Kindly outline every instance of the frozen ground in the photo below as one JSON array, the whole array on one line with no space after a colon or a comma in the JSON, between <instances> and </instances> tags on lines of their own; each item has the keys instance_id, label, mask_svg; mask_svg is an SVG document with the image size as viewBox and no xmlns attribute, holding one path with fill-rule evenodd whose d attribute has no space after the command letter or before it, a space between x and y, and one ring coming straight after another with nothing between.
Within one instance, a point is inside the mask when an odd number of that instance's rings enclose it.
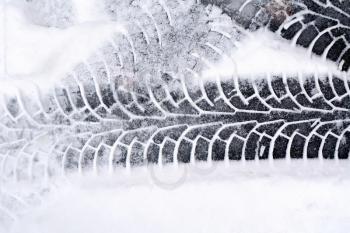
<instances>
[{"instance_id":1,"label":"frozen ground","mask_svg":"<svg viewBox=\"0 0 350 233\"><path fill-rule=\"evenodd\" d=\"M43 233L148 232L226 232L277 233L296 232L300 233L323 232L347 232L350 227L350 208L348 199L350 194L349 171L350 165L349 161L316 161L300 161L289 164L283 161L272 164L268 162L258 163L214 165L214 169L180 167L175 170L171 167L166 167L159 171L137 169L128 174L123 171L112 176L73 178L69 181L57 181L53 194L49 193L39 207L30 210L16 222L12 232ZM0 89L6 89L5 83L17 80L19 85L24 81L37 80L40 85L61 77L64 72L88 57L91 53L102 45L104 40L121 27L110 21L94 7L97 2L78 0L71 2L76 15L64 22L62 27L50 27L36 24L38 19L32 17L23 6L23 2L18 0L8 3L7 11L6 50L4 47L5 41L1 41L1 48L6 52L6 56L1 56L1 74L5 74ZM318 58L305 56L304 51L291 47L286 43L271 37L270 32L260 31L241 44L235 55L238 72L244 74L271 71L293 71L296 66L303 72L315 72L336 68ZM215 72L232 72L224 61Z\"/></svg>"}]
</instances>

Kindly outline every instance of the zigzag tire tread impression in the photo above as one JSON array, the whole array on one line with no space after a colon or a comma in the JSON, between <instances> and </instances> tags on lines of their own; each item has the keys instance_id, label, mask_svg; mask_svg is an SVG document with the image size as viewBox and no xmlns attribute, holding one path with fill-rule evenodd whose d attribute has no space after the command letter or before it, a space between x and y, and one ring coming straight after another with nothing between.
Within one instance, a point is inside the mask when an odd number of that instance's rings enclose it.
<instances>
[{"instance_id":1,"label":"zigzag tire tread impression","mask_svg":"<svg viewBox=\"0 0 350 233\"><path fill-rule=\"evenodd\" d=\"M337 63L340 69L344 71L349 70L350 64L350 2L338 0L247 0L240 0L236 1L226 0L201 0L205 4L214 4L219 6L229 15L245 28L253 31L261 27L266 27L284 38L292 41L292 43L307 48L310 54L312 53L321 56Z\"/></svg>"},{"instance_id":2,"label":"zigzag tire tread impression","mask_svg":"<svg viewBox=\"0 0 350 233\"><path fill-rule=\"evenodd\" d=\"M128 90L119 82L109 84L109 88L114 94L100 100L95 90L100 88L91 84L89 91L93 105L80 97L83 92L75 83L76 92L63 88L56 88L56 98L48 97L53 101L45 106L57 111L54 118L64 123L56 128L45 120L29 112L27 108L18 110L27 114L17 118L10 116L16 101L11 99L2 119L7 119L6 132L10 135L14 126L22 122L34 121L42 126L34 126L18 137L18 143L3 143L2 151L3 177L14 176L18 179L35 179L49 176L57 172L78 171L83 172L90 171L99 172L112 171L120 166L129 167L155 163L185 163L203 161L271 159L315 158L332 159L348 159L350 148L350 102L349 81L335 76L314 77L309 75L303 82L301 77L282 75L264 77L254 80L242 78L211 81L198 81L194 87L192 82L195 77L176 79L168 74L150 83L139 83ZM78 109L72 99L80 99L82 103ZM104 112L100 110L108 105ZM46 114L36 112L38 116Z\"/></svg>"},{"instance_id":3,"label":"zigzag tire tread impression","mask_svg":"<svg viewBox=\"0 0 350 233\"><path fill-rule=\"evenodd\" d=\"M77 66L63 79L44 87L35 81L18 86L9 85L6 91L0 93L0 183L0 231L2 226L8 227L30 207L33 200L39 200L48 191L56 188L52 187L53 179L62 177L68 171L88 171L90 167L95 171L111 171L114 166L136 164L141 160L140 150L145 146L137 141L144 141L151 128L165 129L166 124L171 125L170 114L174 120L175 128L180 116L197 113L191 103L181 102L181 86L175 85L166 90L171 93L173 102L159 101L164 94L159 85L161 80L166 80L184 73L189 77L197 76L232 50L242 33L234 25L229 17L216 7L205 7L193 1L169 1L165 0L135 1L121 1L106 1L106 8L116 22L116 33L106 41L105 45L88 59ZM115 7L123 7L123 11L115 10ZM124 159L126 149L129 160Z\"/></svg>"},{"instance_id":4,"label":"zigzag tire tread impression","mask_svg":"<svg viewBox=\"0 0 350 233\"><path fill-rule=\"evenodd\" d=\"M138 31L133 26L116 34L107 45L87 61L77 66L72 73L49 90L34 87L18 88L15 94L2 94L0 153L1 175L6 179L11 176L16 181L24 179L47 179L53 175L74 171L84 172L92 170L96 172L111 171L120 166L130 167L144 164L206 161L293 158L327 158L347 159L350 150L348 125L350 102L350 83L347 78L329 74L301 74L295 75L283 74L266 74L254 79L242 77L216 77L209 80L200 79L200 74L221 58L227 56L223 51L228 51L240 35L228 17L224 16L214 7L197 9L197 18L192 15L190 21L183 21L182 25L173 24L177 17L170 17L166 7L159 6L158 10L137 16L160 19L162 25L147 28L140 26ZM175 49L178 42L169 40L169 34L183 39L184 50ZM181 6L180 19L187 11L195 12L193 6ZM183 33L183 25L195 27ZM174 57L174 51L181 59ZM158 9L151 4L151 9ZM195 38L196 43L189 43Z\"/></svg>"},{"instance_id":5,"label":"zigzag tire tread impression","mask_svg":"<svg viewBox=\"0 0 350 233\"><path fill-rule=\"evenodd\" d=\"M102 131L104 122L120 125L125 121L133 121L137 119L149 117L162 117L164 110L156 105L156 99L163 95L162 90L156 91L150 97L148 88L159 88L147 83L156 83L160 80L166 80L173 75L185 74L190 77L198 76L201 71L207 69L213 63L222 58L224 51L233 50L235 40L240 36L240 32L235 29L229 17L222 14L220 9L215 7L204 7L191 1L181 2L168 1L169 5L164 5L167 1L147 1L148 7L143 6L145 2L129 1L122 1L116 5L126 4L123 15L115 15L116 21L124 23L109 41L86 61L77 66L67 77L56 83L52 89L40 88L37 84L23 88L14 88L13 92L1 94L2 105L1 114L1 149L4 159L3 170L19 179L21 171L13 172L12 166L7 160L16 159L15 151L30 155L32 151L50 151L56 149L44 143L35 144L31 142L48 138L48 142L60 140L56 137L63 134L74 135L79 131L89 130ZM191 107L189 103L180 103L176 113L186 113ZM176 89L183 87L174 85L171 92L180 94ZM107 4L108 8L114 16L113 7ZM19 161L15 161L16 166L20 170ZM42 159L32 158L31 159L43 161ZM164 101L160 105L169 104ZM40 168L33 171L42 171ZM91 129L97 125L96 130Z\"/></svg>"}]
</instances>

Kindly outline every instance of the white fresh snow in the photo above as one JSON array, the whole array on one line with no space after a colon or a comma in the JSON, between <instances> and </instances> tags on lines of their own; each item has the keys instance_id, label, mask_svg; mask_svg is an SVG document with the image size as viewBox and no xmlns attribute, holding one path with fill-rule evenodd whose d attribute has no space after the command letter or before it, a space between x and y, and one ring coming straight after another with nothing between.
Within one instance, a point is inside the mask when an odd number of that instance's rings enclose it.
<instances>
[{"instance_id":1,"label":"white fresh snow","mask_svg":"<svg viewBox=\"0 0 350 233\"><path fill-rule=\"evenodd\" d=\"M281 73L294 74L296 71L302 73L326 73L330 72L337 73L337 67L333 62L327 61L317 56L309 55L305 49L297 46L292 46L290 41L278 38L272 33L265 29L253 33L248 38L248 39L242 42L238 50L232 54L237 65L239 74L262 73L269 71L273 73Z\"/></svg>"},{"instance_id":2,"label":"white fresh snow","mask_svg":"<svg viewBox=\"0 0 350 233\"><path fill-rule=\"evenodd\" d=\"M91 10L90 4L81 4L83 8L77 8L78 14L77 20L75 24L66 28L46 27L34 24L26 16L24 3L17 1L7 3L6 12L7 16L6 25L6 43L7 47L6 62L7 78L11 80L37 80L39 84L61 78L77 64L88 58L95 50L103 45L103 42L110 38L116 32L122 30L121 26L106 20L96 12ZM0 56L1 71L0 76L4 76L4 57ZM4 13L2 10L0 14L0 19L2 19ZM0 45L4 45L2 37Z\"/></svg>"},{"instance_id":3,"label":"white fresh snow","mask_svg":"<svg viewBox=\"0 0 350 233\"><path fill-rule=\"evenodd\" d=\"M274 34L262 28L261 30L248 34L246 39L238 43L238 50L233 50L229 57L227 57L203 74L204 77L210 78L219 74L224 77L239 75L248 78L260 74L297 74L298 72L304 74L326 74L330 72L334 74L339 74L337 67L334 63L308 53L305 49L296 46L292 46L290 41L285 40L281 38L277 38Z\"/></svg>"},{"instance_id":4,"label":"white fresh snow","mask_svg":"<svg viewBox=\"0 0 350 233\"><path fill-rule=\"evenodd\" d=\"M234 163L227 167L218 164L213 170L199 170L199 167L185 170L180 168L180 172L169 177L172 168L168 168L155 176L165 184L161 185L150 175L150 171L137 170L128 175L121 173L112 177L104 176L97 178L85 177L81 180L77 179L68 184L62 185L55 194L48 199L43 206L31 212L27 216L17 223L13 233L61 233L140 232L192 232L289 233L317 233L346 233L350 227L350 204L348 200L350 193L350 163L345 163L338 165L330 160L322 165L320 161L294 162L288 165L284 160L271 166L266 161L258 166L255 162L246 164ZM174 186L163 186L173 182Z\"/></svg>"},{"instance_id":5,"label":"white fresh snow","mask_svg":"<svg viewBox=\"0 0 350 233\"><path fill-rule=\"evenodd\" d=\"M75 10L75 23L82 23L94 21L101 21L108 20L108 17L104 14L103 9L103 1L97 0L72 0L73 5Z\"/></svg>"}]
</instances>

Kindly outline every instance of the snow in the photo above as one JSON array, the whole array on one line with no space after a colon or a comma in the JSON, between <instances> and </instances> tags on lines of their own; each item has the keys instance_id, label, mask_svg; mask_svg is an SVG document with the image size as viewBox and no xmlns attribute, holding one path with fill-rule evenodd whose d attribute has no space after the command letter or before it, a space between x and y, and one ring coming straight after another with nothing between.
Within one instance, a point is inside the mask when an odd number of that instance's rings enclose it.
<instances>
[{"instance_id":1,"label":"snow","mask_svg":"<svg viewBox=\"0 0 350 233\"><path fill-rule=\"evenodd\" d=\"M15 224L12 232L45 233L144 232L267 232L271 233L278 232L347 232L350 227L350 201L349 165L347 161L336 162L314 160L306 163L301 161L291 164L275 162L273 166L267 163L255 163L224 165L215 165L215 170L199 170L193 166L189 168L181 167L174 171L171 167L166 167L156 176L150 176L150 170L131 171L131 174L118 173L112 176L87 177L58 182L54 191L47 196L39 207L32 209ZM122 26L109 20L102 12L98 0L73 0L72 5L72 15L68 23L61 27L42 25L33 20L21 1L12 1L7 5L6 62L4 56L0 56L0 90L7 90L11 83L25 86L27 82L35 81L42 85L63 77L74 66L87 58L116 32L122 30ZM303 50L291 47L287 42L271 38L271 33L261 30L241 42L238 49L231 56L203 75L210 76L218 73L225 76L234 74L247 75L269 72L295 72L296 66L300 72L336 72L334 65L315 57L306 57ZM0 48L4 48L5 41L1 41ZM0 17L2 20L4 12L2 10Z\"/></svg>"},{"instance_id":2,"label":"snow","mask_svg":"<svg viewBox=\"0 0 350 233\"><path fill-rule=\"evenodd\" d=\"M292 47L291 42L277 37L271 32L265 29L261 29L253 33L249 33L246 38L238 43L238 49L233 51L230 55L230 57L225 59L203 74L204 77L209 79L216 74L219 74L224 77L235 75L250 77L255 76L258 74L295 74L298 72L304 74L326 74L331 73L339 75L339 71L334 63L308 53L304 48L293 46Z\"/></svg>"},{"instance_id":3,"label":"snow","mask_svg":"<svg viewBox=\"0 0 350 233\"><path fill-rule=\"evenodd\" d=\"M315 160L306 163L302 161L294 161L289 164L285 161L275 162L273 167L266 162L242 164L236 161L228 166L214 164L214 169L204 169L200 167L181 167L171 176L167 175L175 169L168 167L157 173L142 169L132 171L129 175L121 172L111 176L75 178L72 182L58 185L58 191L47 200L43 206L32 211L23 219L18 222L13 232L42 233L62 233L139 232L264 232L272 233L289 232L307 233L312 232L324 233L347 232L350 226L350 205L348 198L350 193L349 172L349 164L326 161L323 164Z\"/></svg>"},{"instance_id":4,"label":"snow","mask_svg":"<svg viewBox=\"0 0 350 233\"><path fill-rule=\"evenodd\" d=\"M35 81L41 85L45 84L63 77L70 70L77 64L87 59L93 51L102 46L104 41L112 36L115 32L120 31L122 27L116 23L112 23L101 18L93 18L93 21L79 21L90 15L88 5L79 11L78 20L75 24L70 27L64 29L55 27L47 27L31 23L23 9L27 9L17 2L12 2L7 4L6 11L7 16L6 25L6 41L7 47L6 62L7 78L12 81L17 80ZM4 57L0 57L1 71L0 76L4 76ZM98 17L94 11L90 16ZM3 10L0 16L3 19Z\"/></svg>"},{"instance_id":5,"label":"snow","mask_svg":"<svg viewBox=\"0 0 350 233\"><path fill-rule=\"evenodd\" d=\"M22 4L21 8L29 21L34 24L40 25L45 27L49 26L50 27L65 28L71 26L74 20L74 11L73 6L71 0L49 0L51 1L43 0L12 0L11 3Z\"/></svg>"},{"instance_id":6,"label":"snow","mask_svg":"<svg viewBox=\"0 0 350 233\"><path fill-rule=\"evenodd\" d=\"M4 56L0 56L0 77L6 77L12 81L16 80L34 82L40 85L50 84L51 82L64 77L75 66L81 62L88 59L93 52L102 47L106 41L110 40L115 33L123 30L123 26L112 20L101 11L103 7L101 1L95 0L74 0L71 7L74 11L71 24L67 28L51 27L35 24L28 15L34 14L23 0L14 0L7 3L6 12L6 62L4 62ZM279 73L284 72L294 73L297 66L299 72L320 73L329 71L336 73L336 66L320 58L305 56L306 52L302 49L293 47L287 42L274 38L270 32L261 30L250 35L244 40L238 43L239 48L233 51L229 58L225 58L213 68L202 74L204 78L211 78L217 74L224 76L237 74L247 76L269 72ZM0 20L4 17L3 9L0 13ZM5 43L0 43L3 51ZM0 78L2 82L5 78ZM6 75L4 74L6 66Z\"/></svg>"},{"instance_id":7,"label":"snow","mask_svg":"<svg viewBox=\"0 0 350 233\"><path fill-rule=\"evenodd\" d=\"M74 7L75 11L75 23L81 23L95 21L99 21L108 20L108 18L104 12L103 11L103 1L95 0L72 0L73 2Z\"/></svg>"}]
</instances>

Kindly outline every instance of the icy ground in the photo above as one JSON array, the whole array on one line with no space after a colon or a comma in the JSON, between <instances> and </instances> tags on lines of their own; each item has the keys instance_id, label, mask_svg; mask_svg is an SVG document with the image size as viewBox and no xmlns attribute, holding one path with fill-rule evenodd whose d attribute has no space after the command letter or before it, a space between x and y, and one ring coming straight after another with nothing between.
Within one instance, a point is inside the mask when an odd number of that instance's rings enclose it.
<instances>
[{"instance_id":1,"label":"icy ground","mask_svg":"<svg viewBox=\"0 0 350 233\"><path fill-rule=\"evenodd\" d=\"M202 168L178 168L175 172L172 167L168 167L152 175L150 171L141 169L128 174L121 174L113 176L87 177L57 182L54 194L48 194L40 207L31 210L14 225L13 232L42 233L149 232L261 232L276 233L296 232L300 233L317 232L347 232L350 227L350 181L349 163L345 160L341 163L325 161L300 161L289 164L282 160L271 165L268 161L258 164L254 162L245 164L215 165L213 170ZM30 14L26 14L21 1L14 1L8 4L7 15L6 69L3 55L1 59L0 75L7 73L7 78L27 80L40 79L41 85L51 79L59 78L63 72L87 57L91 52L99 47L103 42L119 25L112 24L101 14L83 0L74 2L78 15L62 27L48 27L36 24ZM295 66L305 70L316 71L333 67L317 58L305 58L303 51L292 49L283 42L272 40L268 32L260 31L242 44L235 57L239 72L250 74L253 68L262 73L264 69L293 70ZM220 68L221 72L225 72L225 63ZM2 40L1 49L6 44ZM3 84L1 89L6 88Z\"/></svg>"}]
</instances>

